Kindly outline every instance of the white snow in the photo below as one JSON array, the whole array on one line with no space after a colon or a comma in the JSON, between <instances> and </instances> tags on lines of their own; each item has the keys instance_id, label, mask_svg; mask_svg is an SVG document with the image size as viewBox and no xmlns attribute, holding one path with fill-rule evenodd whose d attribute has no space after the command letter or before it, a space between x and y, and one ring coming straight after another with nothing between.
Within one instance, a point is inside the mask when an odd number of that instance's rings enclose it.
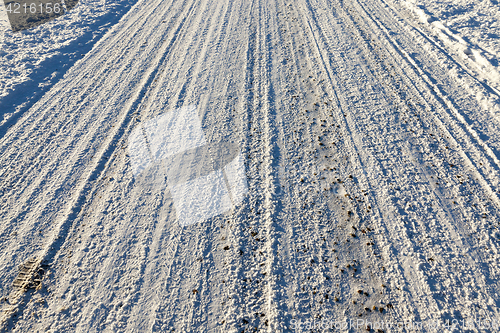
<instances>
[{"instance_id":1,"label":"white snow","mask_svg":"<svg viewBox=\"0 0 500 333\"><path fill-rule=\"evenodd\" d=\"M500 140L499 12L497 0L294 0L156 0L118 1L82 0L71 12L44 25L15 34L9 29L4 7L0 7L0 309L1 331L23 332L303 332L341 326L354 331L412 332L497 331L500 326Z\"/></svg>"},{"instance_id":2,"label":"white snow","mask_svg":"<svg viewBox=\"0 0 500 333\"><path fill-rule=\"evenodd\" d=\"M188 182L171 186L169 188L173 198L178 219L181 226L186 226L203 222L210 218L221 214L231 209L231 200L226 186L225 185L222 171L215 171L204 177L200 177Z\"/></svg>"},{"instance_id":3,"label":"white snow","mask_svg":"<svg viewBox=\"0 0 500 333\"><path fill-rule=\"evenodd\" d=\"M236 158L231 162L224 167L224 171L229 183L229 188L234 205L239 205L243 200L248 191L248 188L244 163L244 159L242 154L238 154Z\"/></svg>"},{"instance_id":4,"label":"white snow","mask_svg":"<svg viewBox=\"0 0 500 333\"><path fill-rule=\"evenodd\" d=\"M195 106L188 106L188 107L177 109L154 118L146 122L144 126L145 132L150 146L152 156L156 160L160 160L182 152L202 146L207 144Z\"/></svg>"},{"instance_id":5,"label":"white snow","mask_svg":"<svg viewBox=\"0 0 500 333\"><path fill-rule=\"evenodd\" d=\"M12 33L3 1L0 2L0 124L4 124L13 115L23 111L30 106L39 98L41 94L55 84L74 63L83 57L92 47L110 28L137 1L133 0L108 1L104 0L80 0L75 8L66 14L41 26L17 33Z\"/></svg>"},{"instance_id":6,"label":"white snow","mask_svg":"<svg viewBox=\"0 0 500 333\"><path fill-rule=\"evenodd\" d=\"M442 43L446 47L467 59L479 73L477 74L480 79L485 80L498 90L500 86L500 12L498 2L494 0L475 1L461 0L441 0L437 1L417 0L394 0L405 5L417 15L421 22L426 25Z\"/></svg>"}]
</instances>

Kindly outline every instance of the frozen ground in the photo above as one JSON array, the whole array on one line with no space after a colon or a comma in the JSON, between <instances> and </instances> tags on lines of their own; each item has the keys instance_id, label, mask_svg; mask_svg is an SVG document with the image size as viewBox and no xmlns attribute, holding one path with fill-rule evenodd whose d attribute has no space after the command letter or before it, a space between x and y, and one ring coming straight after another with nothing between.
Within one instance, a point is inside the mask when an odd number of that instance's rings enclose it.
<instances>
[{"instance_id":1,"label":"frozen ground","mask_svg":"<svg viewBox=\"0 0 500 333\"><path fill-rule=\"evenodd\" d=\"M2 85L1 110L5 118L0 127L0 321L4 332L326 332L316 325L352 324L346 331L404 332L498 331L500 324L500 118L496 29L499 5L491 1L470 1L474 12L490 9L485 19L460 10L461 2L405 2L393 0L139 0L133 5L116 4L118 15L105 4L99 14L85 16L98 8L82 1L75 12L17 36L4 29L1 56L12 63L0 63ZM492 24L459 27L466 17ZM67 65L64 70L52 77L59 67L50 58Z\"/></svg>"}]
</instances>

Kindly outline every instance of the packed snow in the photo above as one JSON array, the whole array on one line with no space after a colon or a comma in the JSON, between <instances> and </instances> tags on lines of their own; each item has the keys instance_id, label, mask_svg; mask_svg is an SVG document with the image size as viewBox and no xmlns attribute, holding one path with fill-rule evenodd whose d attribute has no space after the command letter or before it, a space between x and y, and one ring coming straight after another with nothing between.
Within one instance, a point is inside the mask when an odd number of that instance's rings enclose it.
<instances>
[{"instance_id":1,"label":"packed snow","mask_svg":"<svg viewBox=\"0 0 500 333\"><path fill-rule=\"evenodd\" d=\"M40 26L15 33L11 30L4 6L0 6L0 328L4 332L406 332L496 332L500 327L500 128L499 8L497 0L132 0L82 0L70 12Z\"/></svg>"}]
</instances>

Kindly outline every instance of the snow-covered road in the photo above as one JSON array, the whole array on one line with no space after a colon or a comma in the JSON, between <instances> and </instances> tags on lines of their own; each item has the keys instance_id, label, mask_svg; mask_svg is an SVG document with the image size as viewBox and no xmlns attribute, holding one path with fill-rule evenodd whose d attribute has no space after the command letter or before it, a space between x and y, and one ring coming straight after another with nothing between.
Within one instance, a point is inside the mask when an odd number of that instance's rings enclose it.
<instances>
[{"instance_id":1,"label":"snow-covered road","mask_svg":"<svg viewBox=\"0 0 500 333\"><path fill-rule=\"evenodd\" d=\"M0 128L0 302L2 330L21 332L277 332L310 331L310 324L357 323L350 331L366 331L366 325L386 332L423 331L481 330L478 323L500 322L500 173L500 114L498 84L490 79L499 73L482 72L473 54L455 54L435 40L431 30L419 25L409 12L390 0L140 0L30 108ZM212 187L195 181L204 178ZM407 321L414 327L397 326Z\"/></svg>"}]
</instances>

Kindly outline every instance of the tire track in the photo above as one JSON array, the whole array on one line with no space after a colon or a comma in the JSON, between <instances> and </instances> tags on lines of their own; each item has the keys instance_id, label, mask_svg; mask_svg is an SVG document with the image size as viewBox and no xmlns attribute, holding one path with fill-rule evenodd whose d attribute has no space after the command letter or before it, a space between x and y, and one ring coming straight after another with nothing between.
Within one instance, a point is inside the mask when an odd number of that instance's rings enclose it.
<instances>
[{"instance_id":1,"label":"tire track","mask_svg":"<svg viewBox=\"0 0 500 333\"><path fill-rule=\"evenodd\" d=\"M165 59L168 54L168 50L178 35L189 15L184 15L177 25L175 32L169 41L163 44L156 60L156 65L149 68L145 74L139 87L141 87L128 104L121 116L117 127L112 135L108 136L108 141L104 143L93 164L87 171L79 185L77 185L75 193L68 206L63 213L63 215L58 218L60 222L56 225L51 238L40 252L37 257L35 266L39 266L44 262L50 262L55 255L65 239L64 234L66 234L73 221L78 214L79 208L85 200L89 190L88 185L92 179L97 178L104 167L107 160L114 150L116 142L123 136L130 124L132 113L137 109L141 102L142 98ZM1 321L5 328L13 324L10 322L17 311L23 311L18 307L27 300L26 299L21 302L17 300L23 296L22 291L13 290L9 297L11 305L3 308ZM189 7L183 7L184 11L188 13L193 9L194 3Z\"/></svg>"},{"instance_id":2,"label":"tire track","mask_svg":"<svg viewBox=\"0 0 500 333\"><path fill-rule=\"evenodd\" d=\"M434 91L436 95L436 103L442 104L444 112L449 108L453 114L447 114L447 116L452 119L448 121L449 125L457 130L456 122L466 129L462 131L468 133L469 141L465 143L468 147L475 141L482 149L474 147L474 155L480 155L482 160L488 160L496 166L489 165L489 169L493 169L498 172L500 168L500 162L489 146L483 141L475 130L470 126L454 104L450 99L446 97L437 84L433 83L431 79L416 63L408 54L405 50L400 47L395 40L390 37L390 35L381 23L371 16L365 8L361 6L359 2L355 3L360 5L360 9L375 23L379 30L384 32L386 40L388 40L396 51L398 51L401 55L413 68L429 87L429 91ZM484 176L485 172L480 172L476 164L474 164L464 151L464 159L468 162L470 167L476 169L477 174L480 178L481 183L496 204L497 208L500 208L500 200L496 194L486 181ZM490 180L490 183L494 183L498 184L498 174L495 179ZM448 131L447 127L443 124L441 124L443 131ZM481 156L483 150L488 157ZM455 138L453 143L459 145ZM449 132L450 137L454 138ZM458 130L456 132L462 132Z\"/></svg>"},{"instance_id":3,"label":"tire track","mask_svg":"<svg viewBox=\"0 0 500 333\"><path fill-rule=\"evenodd\" d=\"M197 253L202 252L205 241L203 232L194 232L198 226L185 230L172 224L176 217L171 215L165 219L167 223L151 223L146 227L152 234L144 236L143 241L152 251L143 257L144 269L137 278L136 288L139 295L135 303L144 304L144 313L150 313L150 324L143 324L142 329L149 327L163 327L170 319L161 317L160 312L174 313L180 310L172 310L193 303L189 300L182 301L186 294L173 295L178 301L165 304L164 296L153 292L153 297L148 290L186 289L177 285L175 280L176 276L182 273L190 275L195 274L183 267L189 265L189 261L181 260L180 267L177 267L179 258L189 258L194 257L185 251L190 249L180 245L186 242L186 238L190 238L199 250L193 251ZM183 40L197 41L201 49L196 48L195 53L201 53L201 59L205 59L208 45L214 32L211 28L207 38L200 38L207 30L213 21L217 21L218 17L211 13L214 9L206 4L198 8L199 14L193 14L197 21L190 20L190 30L192 35L190 37L184 36ZM156 100L153 96L159 95L169 78L168 73L163 73L155 81L156 88L149 93L148 103L144 103L140 116L143 120L156 117L158 108L153 104L164 104L160 101ZM144 323L138 319L141 319L139 307L134 307L132 314L120 314L120 321L127 320L127 328L136 330ZM180 87L180 91L174 98L171 105L178 105L185 97L185 91L193 91L197 82L189 82L189 86L184 85ZM152 246L162 243L161 238L169 234L174 234L167 247L170 251L164 251L160 245ZM159 276L146 273L157 270L157 262L166 272L159 272ZM191 50L185 49L179 58L187 57ZM153 220L163 221L165 217L160 216L153 216ZM192 29L197 24L203 24L204 29ZM167 327L177 327L177 322L170 322ZM166 205L172 210L172 203L169 198ZM184 75L190 76L192 65ZM199 21L204 17L212 18L204 22ZM218 12L225 6L221 4L217 8ZM180 330L190 330L190 327L181 327ZM176 63L175 59L169 59L169 63ZM161 195L168 198L168 191ZM128 164L120 167L128 170ZM187 316L192 316L193 312L186 312ZM150 280L149 276L155 277L154 282ZM208 235L209 225L205 231ZM163 263L160 258L168 260ZM166 190L159 188L160 193ZM132 212L139 208L131 208ZM157 206L155 210L163 210ZM99 290L96 290L96 300ZM130 267L123 272L130 271ZM109 173L115 173L111 169ZM127 239L124 235L121 239ZM187 29L184 34L188 34Z\"/></svg>"},{"instance_id":4,"label":"tire track","mask_svg":"<svg viewBox=\"0 0 500 333\"><path fill-rule=\"evenodd\" d=\"M371 226L368 209L370 200L362 199L368 194L359 186L365 186L359 176L361 170L355 156L359 155L357 147L350 142L356 136L347 124L346 120L348 108L337 93L338 89L328 87L336 73L327 67L317 41L306 45L310 45L308 57L312 58L310 68L314 71L315 67L314 63L323 65L318 68L311 79L318 78L318 83L323 87L318 96L325 96L327 102L314 103L323 121L316 133L329 133L323 128L337 124L338 131L334 131L335 135L327 139L320 138L320 149L322 144L333 139L333 144L327 146L323 151L315 147L316 151L327 154L323 163L331 165L322 171L332 182L325 188L319 188L318 192L325 191L329 188L334 191L346 191L344 195L328 195L326 211L331 211L334 222L325 223L319 218L315 225L317 239L311 242L312 244L327 243L319 254L319 258L312 259L311 263L320 261L319 267L325 270L321 288L314 288L310 291L313 296L320 291L322 297L311 303L316 306L308 314L310 320L339 320L343 322L346 318L347 311L352 311L351 318L358 315L359 306L354 306L351 310L347 304L360 287L371 292L381 288L375 281L383 280L372 267L377 267L378 263L370 258L371 252L358 251L367 247L362 246L366 231L365 226ZM303 40L316 41L314 34L308 33L310 27L306 20L308 16L306 8L299 4L298 9L301 13L296 15L294 19L304 18L303 29L306 36ZM337 243L345 243L346 251L342 253L335 253ZM356 229L364 231L357 238L350 240L345 238L353 235ZM323 303L330 304L334 309L330 312L328 307L317 305ZM314 209L318 209L318 213L322 213L322 209L315 202ZM376 295L374 299L365 300L372 304L379 299ZM318 104L332 105L328 109L322 108ZM334 262L329 268L324 259ZM297 312L294 319L300 319L301 313ZM338 266L343 265L352 276L346 275L346 269ZM327 21L331 23L338 19L334 18ZM331 278L333 274L333 281L324 283ZM303 206L310 210L314 207ZM335 309L338 303L341 309ZM326 75L321 72L326 69ZM324 120L331 119L332 123ZM352 182L352 175L356 180ZM333 252L330 256L326 254Z\"/></svg>"},{"instance_id":5,"label":"tire track","mask_svg":"<svg viewBox=\"0 0 500 333\"><path fill-rule=\"evenodd\" d=\"M347 8L347 9L350 13L351 17L353 12L354 11L349 11L349 6L346 5L342 8ZM359 27L360 25L358 24L356 25L353 26L355 27ZM378 205L382 207L385 205L383 204ZM372 52L367 53L369 54L373 54L373 50ZM374 31L372 30L374 29L370 30L370 31ZM349 60L352 61L352 60L353 59ZM376 66L371 66L374 67ZM369 108L372 109L374 108ZM359 127L359 122L358 125ZM449 216L451 216L450 214Z\"/></svg>"},{"instance_id":6,"label":"tire track","mask_svg":"<svg viewBox=\"0 0 500 333\"><path fill-rule=\"evenodd\" d=\"M442 205L446 212L448 218L444 220L454 221L453 223L448 225L447 229L451 231L454 241L451 241L451 244L457 243L456 247L453 252L456 253L460 253L460 249L464 247L462 243L461 239L466 239L467 229L474 228L474 224L469 224L469 226L460 226L464 224L458 222L466 217L462 212L454 210L449 206L452 206L450 200L449 203L443 202L443 195L437 191L437 197L441 199ZM491 198L491 191L488 186L484 187L485 182L481 176L477 177L478 169L477 171L477 166L472 163L468 158L462 158L466 163L466 167L468 163L470 167L465 169L471 168L474 177L484 189L486 193L485 194ZM486 281L493 281L497 278L488 278L489 274L483 269L479 269L479 266L475 265L478 269L476 270L472 270L472 274L475 275L475 278L478 284L482 285L486 284L491 283ZM437 124L438 128L445 133L445 138L452 138L447 140L451 141L451 145L456 147L460 145L454 140L454 136L449 133L446 128L444 124L443 125L439 119L434 118L433 122ZM473 250L470 250L471 257L470 258L465 266L468 267L474 266L473 261L484 262L488 261L483 255ZM459 152L462 156L465 154L465 150L463 149L459 150ZM492 291L491 296L486 296L485 299L490 299L495 292ZM497 202L495 194L492 199L493 203ZM427 109L431 108L425 99L423 103L428 105ZM474 248L471 243L465 248ZM479 271L483 272L479 276L474 272ZM480 228L490 228L492 227L484 226ZM453 127L453 123L447 126L449 127ZM453 236L458 230L458 235ZM498 310L492 309L491 311L495 312ZM447 106L443 105L445 111ZM432 92L432 87L428 89ZM437 100L435 104L440 104ZM479 223L480 225L484 225L484 223ZM448 307L451 301L451 299L448 303ZM459 304L462 302L458 301L456 302ZM482 193L482 190L477 191ZM461 131L454 131L459 133ZM498 209L493 208L494 211ZM475 258L474 261L470 259ZM428 77L424 77L425 80ZM452 216L457 216L458 218L454 217ZM463 297L459 297L460 300ZM470 317L474 317L472 314Z\"/></svg>"},{"instance_id":7,"label":"tire track","mask_svg":"<svg viewBox=\"0 0 500 333\"><path fill-rule=\"evenodd\" d=\"M199 319L194 311L205 304L203 300L207 298L207 289L191 286L199 291L194 298L186 296L185 292L192 282L180 280L178 277L204 275L201 269L194 271L190 268L193 258L202 258L204 263L207 259L207 248L218 247L217 234L210 230L221 220L217 219L200 229L200 225L182 229L171 225L175 217L171 216L166 219L168 223L134 222L134 217L129 218L134 224L122 231L120 225L114 228L119 231L116 239L136 238L134 230L144 230L136 244L130 244L130 249L126 249L127 243L116 247L106 260L106 267L112 267L114 262L122 261L116 267L126 266L120 269L120 273L111 270L99 278L97 285L112 285L117 276L124 275L128 281L119 283L120 294L139 294L133 297L111 296L105 302L117 308L107 310L107 317L96 317L95 310L99 305L94 301L103 297L98 288L94 292L93 301L85 307L85 319L77 321L81 328L93 322L109 322L128 323L118 327L130 329L135 326L149 325L140 319L138 308L119 304L136 303L145 304L155 303L148 308L150 326L163 330L173 328L189 331L193 328L189 325L207 325ZM205 36L206 27L213 26L213 22L224 22L220 17L222 8L229 14L230 7L218 3L217 6L205 6L210 12L200 12L195 15L196 19L191 21L189 37L183 36L183 42L194 46L192 51L189 47L175 57L185 59L187 69L175 66L178 61L172 57L168 61L176 71L189 77L193 67L188 59L192 57L208 64L212 59L206 57L207 45L211 44L214 36L219 39L225 37L212 28L211 33ZM146 101L142 105L138 115L144 120L157 115L157 105L178 105L183 98L185 103L193 98L188 92L201 90L196 79L185 84L183 79L174 81L174 87L166 85L170 80L171 75L178 76L166 69L155 81L155 89L148 92L149 97L145 97ZM166 217L161 216L162 206L173 209L171 201L169 202L167 193L161 194L162 188L156 188L154 195L135 190L136 196L129 201L140 205L124 209L128 211L137 211L146 201L141 196L163 195L162 203L148 203L154 207L152 217L161 221ZM128 163L122 154L108 164L111 168L102 173L105 179L117 174L130 173ZM97 200L83 210L89 212L102 210L115 211L117 207L95 207ZM101 189L96 195L104 197L114 197L110 193L117 191L111 187ZM215 266L223 260L218 258L213 265L202 264L216 275L220 274ZM141 247L146 248L146 253L128 256L125 252L138 252ZM151 290L169 290L165 295L148 291L148 284L152 286ZM171 98L161 93L162 90L175 91L176 95ZM137 268L140 274L131 282L130 274ZM168 250L162 250L162 237L171 238L163 242ZM187 320L180 320L178 312L185 313ZM211 50L211 58L217 57L218 50ZM111 232L100 232L105 240ZM211 17L209 21L199 22L203 17ZM127 284L135 289L127 292ZM83 249L75 252L84 252L87 245L83 244ZM206 78L200 77L199 82L204 83ZM201 28L193 28L198 24L204 24ZM191 246L184 246L188 238ZM149 276L155 276L154 283L150 280ZM74 293L85 294L84 289ZM160 96L156 99L148 99L153 96ZM116 160L120 167L113 165ZM221 26L221 31L225 31L225 27ZM204 76L209 76L211 72L207 72ZM124 186L133 186L133 182ZM158 272L159 276L153 273L147 272ZM70 278L73 274L65 274ZM214 7L218 10L214 13Z\"/></svg>"},{"instance_id":8,"label":"tire track","mask_svg":"<svg viewBox=\"0 0 500 333\"><path fill-rule=\"evenodd\" d=\"M64 149L58 145L48 145L40 144L41 147L49 146L49 149L44 152L51 157L45 159L45 161L33 164L36 167L43 163L45 163L44 167L41 172L34 172L34 169L25 170L25 168L17 168L26 172L27 175L35 174L37 178L28 180L26 179L23 180L23 187L21 187L27 194L24 199L25 205L33 205L33 201L38 197L38 202L41 202L39 208L28 213L26 210L14 211L14 215L9 217L9 221L13 221L8 225L8 229L4 229L3 236L6 237L6 232L12 232L12 227L22 220L31 219L35 218L35 213L39 215L39 211L44 211L46 215L40 223L46 229L50 228L50 217L47 213L57 214L49 206L55 204L49 200L52 197L57 196L61 196L70 191L70 186L64 186L64 183L69 184L67 183L77 182L79 178L83 177L82 172L72 174L68 172L65 178L60 180L54 187L60 186L64 189L54 192L54 190L45 191L50 193L44 195L39 192L44 191L43 186L47 187L48 181L48 177L54 178L54 174L58 169L67 170L73 170L71 164L79 163L83 164L88 163L98 163L98 161L92 161L91 154L94 155L97 148L93 146L94 152L92 152L84 148L84 144L85 140L81 140L74 148L70 138L64 145ZM69 161L64 161L64 158L54 158L55 153L52 151L56 149L69 150L77 151ZM101 126L94 126L97 128L90 131L93 136L88 138L98 143L104 141L103 133L105 133L105 130L99 130ZM86 126L91 122L89 116L82 119L78 118L80 112L75 112L77 119L60 126L67 127L74 123L79 121ZM22 185L18 183L12 186L13 192L5 194L10 198L14 198L18 202L21 197L18 198L14 191L24 193L15 185ZM43 101L50 103L56 103L57 98L56 98L51 95ZM106 118L100 117L99 122L105 123ZM76 129L76 133L80 133L84 130L77 127ZM58 125L53 124L55 128L53 132L60 129ZM110 130L114 130L108 124L105 129ZM21 151L21 148L15 147L14 151ZM28 164L30 156L25 159ZM64 124L64 122L57 121L56 123ZM126 64L122 64L122 68L127 66ZM64 117L64 121L68 121L67 117ZM35 121L31 121L28 123L38 123ZM52 119L46 121L50 123ZM2 244L6 244L8 242L2 242ZM85 155L81 156L82 151ZM77 111L83 111L81 108ZM29 129L25 130L31 133ZM41 136L43 136L44 131L43 130ZM73 115L70 113L69 118ZM36 135L33 140L37 139ZM79 162L83 159L83 163ZM60 115L58 118L63 118ZM22 188L27 185L25 189ZM82 106L85 107L86 103ZM61 83L62 86L65 83ZM41 231L43 229L39 227ZM86 112L92 114L91 112Z\"/></svg>"},{"instance_id":9,"label":"tire track","mask_svg":"<svg viewBox=\"0 0 500 333\"><path fill-rule=\"evenodd\" d=\"M101 47L122 62L134 49L125 37L156 44L149 49L154 66L140 69L120 112L102 114L93 98L100 96L99 86L88 85L67 98L70 112L48 97L30 113L42 121L32 126L27 118L5 139L17 146L0 148L15 159L1 176L7 187L4 193L22 202L12 216L16 216L0 235L5 238L21 219L28 219L24 236L34 228L32 221L57 202L59 221L54 233L42 242L41 257L25 263L14 285L29 292L12 296L19 299L18 304L4 304L6 323L21 330L85 331L92 329L115 331L140 331L277 332L292 331L293 320L429 320L458 320L486 312L485 319L498 314L496 300L500 242L496 238L499 203L495 190L499 181L493 148L488 151L450 109L449 102L459 114L463 105L445 95L432 73L422 78L423 65L410 59L411 50L384 26L393 19L378 4L327 0L210 2L187 0L172 2L168 33L156 31L166 17L160 1L134 8L136 17L109 33L120 48L114 55L110 44ZM162 165L157 165L141 178L133 178L127 153L127 138L135 126L172 108L193 104L199 107L205 134L211 143L237 143L246 157L249 193L242 206L195 226L181 227L175 222L175 209ZM75 152L44 157L56 148L38 146L59 129L89 132L80 142L65 141L60 146ZM27 258L23 245L38 246L34 237L26 237L15 253L2 255L1 261L16 264L8 258ZM92 61L96 73L112 77L129 65L120 63L96 69L101 62ZM58 184L68 183L68 189L44 188L59 166L67 169ZM69 204L62 200L28 206L30 197L44 199L72 192ZM37 176L24 177L23 172L35 175L37 168L29 163L38 154L44 155L35 164L46 165ZM92 128L91 118L97 114L99 125L120 117L105 129ZM14 150L25 147L19 138L26 138L25 145L36 147L36 153L25 155ZM35 131L48 130L36 139L14 131ZM51 104L62 118L51 124L57 117L41 106ZM37 275L41 264L49 265L41 284ZM76 77L84 83L93 70ZM32 179L39 183L15 189ZM107 137L90 146L89 139ZM233 129L240 130L242 138L233 137ZM15 270L11 270L6 281L14 280ZM47 218L44 231L52 228ZM109 91L122 89L108 84ZM211 151L214 160L221 156Z\"/></svg>"}]
</instances>

